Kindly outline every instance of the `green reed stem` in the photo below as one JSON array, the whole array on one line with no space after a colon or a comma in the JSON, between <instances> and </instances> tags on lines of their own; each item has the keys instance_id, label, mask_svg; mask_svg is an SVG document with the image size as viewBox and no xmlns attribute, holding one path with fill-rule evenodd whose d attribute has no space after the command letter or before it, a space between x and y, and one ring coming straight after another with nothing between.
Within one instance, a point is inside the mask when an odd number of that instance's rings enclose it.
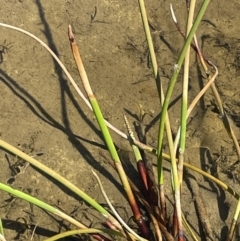
<instances>
[{"instance_id":1,"label":"green reed stem","mask_svg":"<svg viewBox=\"0 0 240 241\"><path fill-rule=\"evenodd\" d=\"M158 159L158 163L162 163L162 148L163 144L164 126L166 119L167 111L171 97L173 89L177 80L178 75L184 60L186 53L186 52L190 45L194 35L198 27L205 12L210 1L211 0L204 0L204 1L201 7L192 27L188 36L187 37L177 62L174 68L174 72L169 85L167 91L166 97L164 102L160 120L159 128L158 145L158 154L159 158ZM177 177L177 169L176 165L173 163L173 176ZM177 178L176 178L175 178L174 185L175 187L179 186Z\"/></svg>"},{"instance_id":2,"label":"green reed stem","mask_svg":"<svg viewBox=\"0 0 240 241\"><path fill-rule=\"evenodd\" d=\"M73 55L82 81L94 113L104 138L107 147L110 153L113 160L118 173L128 198L128 200L141 233L146 239L149 234L149 230L141 214L134 195L128 181L128 179L124 170L120 159L117 152L109 131L106 124L103 116L97 101L94 95L89 82L79 51L70 25L69 26L68 31L69 39Z\"/></svg>"},{"instance_id":3,"label":"green reed stem","mask_svg":"<svg viewBox=\"0 0 240 241\"><path fill-rule=\"evenodd\" d=\"M148 21L146 10L144 2L144 0L138 0L140 11L142 19L144 29L148 45L150 56L152 64L153 74L154 72L154 77L156 81L158 90L158 93L160 93L160 77L159 75L157 62L155 52L154 47L150 30L149 26Z\"/></svg>"},{"instance_id":4,"label":"green reed stem","mask_svg":"<svg viewBox=\"0 0 240 241\"><path fill-rule=\"evenodd\" d=\"M87 229L76 230L72 230L64 232L61 233L53 236L44 240L45 241L52 241L61 240L67 237L82 234L98 234L96 233L103 234L107 234L112 235L118 237L122 237L124 236L120 233L116 231L108 229L102 229L86 228Z\"/></svg>"},{"instance_id":5,"label":"green reed stem","mask_svg":"<svg viewBox=\"0 0 240 241\"><path fill-rule=\"evenodd\" d=\"M23 192L13 188L9 186L2 183L0 183L0 189L17 197L22 199L39 207L60 217L68 221L73 224L77 227L82 228L86 228L85 226L80 223L76 220L69 216L64 213L56 208L38 199Z\"/></svg>"},{"instance_id":6,"label":"green reed stem","mask_svg":"<svg viewBox=\"0 0 240 241\"><path fill-rule=\"evenodd\" d=\"M57 209L54 207L50 205L49 205L42 201L21 191L20 191L2 183L0 183L0 189L15 196L33 204L45 210L54 214L57 214Z\"/></svg>"},{"instance_id":7,"label":"green reed stem","mask_svg":"<svg viewBox=\"0 0 240 241\"><path fill-rule=\"evenodd\" d=\"M176 210L178 222L178 232L179 240L183 240L182 214L181 207L181 195L180 193L182 180L183 178L183 168L184 156L186 140L186 133L187 119L188 97L188 89L189 71L190 49L190 43L189 45L186 49L184 65L184 72L182 90L182 101L181 116L180 137L179 155L178 170L178 177L173 177L174 180L175 178L175 184L177 184L176 179L178 179L179 185L179 187L175 186L175 194ZM196 0L191 0L190 4L190 8L188 16L188 21L187 26L186 35L187 37L191 29L193 20L195 4Z\"/></svg>"},{"instance_id":8,"label":"green reed stem","mask_svg":"<svg viewBox=\"0 0 240 241\"><path fill-rule=\"evenodd\" d=\"M139 5L144 29L147 41L151 59L152 63L152 67L155 80L157 88L161 106L163 105L164 101L164 94L160 77L159 73L158 68L155 52L150 30L148 22L144 0L139 0ZM174 150L170 121L167 112L166 114L166 129L169 146L171 158L175 159ZM159 186L160 198L162 197L163 199L164 195L164 190L163 185L164 181L163 170L163 166L162 157L161 160L158 156L159 162L157 167L158 169L158 182ZM165 201L161 199L162 205L163 207L165 202Z\"/></svg>"},{"instance_id":9,"label":"green reed stem","mask_svg":"<svg viewBox=\"0 0 240 241\"><path fill-rule=\"evenodd\" d=\"M177 78L185 57L189 49L191 42L196 31L204 14L210 0L205 0L202 5L194 23L187 37L177 62L174 68L174 72L167 90L165 101L164 101L160 120L159 127L158 145L157 149L158 157L158 166L162 164L163 143L164 127L166 120L167 115L167 111L171 97L173 89L177 80ZM178 240L182 240L184 239L182 231L181 211L180 194L180 184L178 176L177 166L175 158L175 153L171 151L172 146L170 146L170 154L172 170L173 179L173 183L175 202L179 228L178 236ZM182 118L184 118L182 125L182 129L181 138L183 150L185 149L186 119L187 105L186 94L185 92L185 96L183 100L183 107ZM181 158L180 165L184 165L183 164L182 150L180 148L180 154ZM158 176L159 177L161 176L161 170ZM160 183L161 180L160 177L158 181Z\"/></svg>"},{"instance_id":10,"label":"green reed stem","mask_svg":"<svg viewBox=\"0 0 240 241\"><path fill-rule=\"evenodd\" d=\"M1 233L3 237L4 235L4 229L2 223L2 219L0 217L0 235Z\"/></svg>"},{"instance_id":11,"label":"green reed stem","mask_svg":"<svg viewBox=\"0 0 240 241\"><path fill-rule=\"evenodd\" d=\"M183 156L185 151L186 139L186 133L187 119L188 99L189 71L190 50L190 45L186 48L186 53L184 63L184 73L183 78L182 93L182 97L181 118L180 133L179 154L179 161L178 166L180 171L179 174L179 181L181 184L182 180L183 160ZM194 11L195 5L196 0L191 0L190 4L190 8L189 10L187 28L186 33L187 37L191 29L194 15Z\"/></svg>"}]
</instances>

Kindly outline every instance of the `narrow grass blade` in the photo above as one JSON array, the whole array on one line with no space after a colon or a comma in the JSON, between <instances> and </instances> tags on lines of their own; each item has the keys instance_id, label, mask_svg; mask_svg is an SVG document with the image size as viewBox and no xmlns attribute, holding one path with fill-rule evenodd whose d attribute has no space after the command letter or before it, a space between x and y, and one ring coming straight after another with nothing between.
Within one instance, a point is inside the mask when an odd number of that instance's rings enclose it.
<instances>
[{"instance_id":1,"label":"narrow grass blade","mask_svg":"<svg viewBox=\"0 0 240 241\"><path fill-rule=\"evenodd\" d=\"M87 227L79 222L75 219L64 213L58 209L36 198L23 192L16 189L14 189L9 186L2 183L0 183L0 189L17 197L20 198L41 208L62 218L72 224L79 228L84 229L88 228ZM107 237L97 235L93 235L94 238L100 241L111 241L106 238Z\"/></svg>"},{"instance_id":2,"label":"narrow grass blade","mask_svg":"<svg viewBox=\"0 0 240 241\"><path fill-rule=\"evenodd\" d=\"M233 240L233 238L236 227L239 216L240 210L240 200L239 198L238 202L234 215L230 228L228 234L227 241L229 241Z\"/></svg>"},{"instance_id":3,"label":"narrow grass blade","mask_svg":"<svg viewBox=\"0 0 240 241\"><path fill-rule=\"evenodd\" d=\"M3 237L4 235L4 231L2 223L2 219L0 217L0 235L1 233Z\"/></svg>"},{"instance_id":4,"label":"narrow grass blade","mask_svg":"<svg viewBox=\"0 0 240 241\"><path fill-rule=\"evenodd\" d=\"M34 197L16 189L14 189L11 187L2 183L0 183L0 189L6 192L24 200L37 206L60 217L68 221L73 224L77 227L82 228L86 228L86 227L71 217L65 214L56 208Z\"/></svg>"},{"instance_id":5,"label":"narrow grass blade","mask_svg":"<svg viewBox=\"0 0 240 241\"><path fill-rule=\"evenodd\" d=\"M53 236L44 240L45 241L54 241L58 240L71 236L83 234L106 234L117 237L123 237L120 233L113 230L107 229L100 229L88 228L84 228L86 229L76 230L72 230L61 233Z\"/></svg>"}]
</instances>

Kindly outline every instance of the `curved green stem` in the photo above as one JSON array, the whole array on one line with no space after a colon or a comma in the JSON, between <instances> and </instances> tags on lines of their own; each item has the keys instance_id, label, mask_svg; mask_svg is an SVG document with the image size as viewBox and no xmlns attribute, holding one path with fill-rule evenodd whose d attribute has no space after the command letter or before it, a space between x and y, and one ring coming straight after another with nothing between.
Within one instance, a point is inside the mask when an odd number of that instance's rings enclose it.
<instances>
[{"instance_id":1,"label":"curved green stem","mask_svg":"<svg viewBox=\"0 0 240 241\"><path fill-rule=\"evenodd\" d=\"M60 217L68 221L73 224L77 227L81 228L85 228L87 227L80 223L78 221L67 215L61 211L54 207L34 197L23 192L13 188L5 184L1 183L0 184L0 189L4 191L20 198L37 206Z\"/></svg>"},{"instance_id":2,"label":"curved green stem","mask_svg":"<svg viewBox=\"0 0 240 241\"><path fill-rule=\"evenodd\" d=\"M65 238L70 236L82 234L91 234L100 233L98 234L105 233L111 235L123 237L122 234L113 230L107 229L102 229L86 228L87 229L76 230L72 230L61 233L46 239L43 241L53 241Z\"/></svg>"},{"instance_id":3,"label":"curved green stem","mask_svg":"<svg viewBox=\"0 0 240 241\"><path fill-rule=\"evenodd\" d=\"M21 158L50 176L65 186L84 200L90 205L98 211L107 219L114 224L114 225L119 226L119 224L114 217L110 214L99 204L93 199L66 179L49 168L21 151L2 140L0 138L0 147L12 153Z\"/></svg>"}]
</instances>

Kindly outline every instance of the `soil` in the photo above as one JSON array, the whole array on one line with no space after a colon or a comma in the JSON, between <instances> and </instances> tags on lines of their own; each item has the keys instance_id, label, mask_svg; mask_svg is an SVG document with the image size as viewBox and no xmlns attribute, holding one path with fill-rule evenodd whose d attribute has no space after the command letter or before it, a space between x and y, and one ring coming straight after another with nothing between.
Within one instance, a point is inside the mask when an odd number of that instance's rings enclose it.
<instances>
[{"instance_id":1,"label":"soil","mask_svg":"<svg viewBox=\"0 0 240 241\"><path fill-rule=\"evenodd\" d=\"M100 203L106 204L91 170L98 173L111 200L126 222L132 215L118 177L106 159L100 155L100 151L108 155L94 115L83 102L58 65L43 47L34 40L21 33L1 27L0 42L0 109L0 135L2 139L27 153L66 178ZM131 125L139 114L139 105L147 114L143 121L147 131L148 144L156 147L160 106L139 11L138 1L121 1L109 0L99 1L15 0L1 0L1 22L14 25L32 33L44 41L59 57L79 85L83 89L70 48L67 33L68 23L72 25L88 76L105 118L122 131L126 132L122 115L126 114ZM240 139L240 91L239 87L240 59L239 16L240 2L236 0L228 1L211 1L197 32L198 39L205 56L217 65L219 72L216 85L232 124L237 138ZM239 190L238 158L232 141L223 126L212 92L209 90L195 108L189 119L187 139L186 161L201 168L211 171L235 191ZM1 163L0 180L63 210L88 226L98 227L101 220L94 210L64 187L47 176L30 166L23 172L18 173L24 163L4 150L0 150ZM7 240L41 240L73 227L59 218L51 215L19 199L12 198L3 192L0 196L0 211ZM159 67L160 76L165 90L172 74L178 56L183 45L183 39L176 29L170 15L169 1L145 0L147 12L149 18ZM192 173L198 181L215 240L225 240L237 203L236 199L216 185L199 175ZM193 197L188 183L183 183L182 210L200 240L205 240ZM192 51L190 75L189 97L190 101L194 98L206 81L205 75ZM169 112L173 132L176 133L180 119L181 91L182 73L181 71L171 101ZM122 158L133 161L133 157L129 143L115 133L111 132ZM185 28L187 12L184 1L171 0L180 25ZM170 181L165 186L167 196L172 200ZM128 175L134 175L135 169L126 168ZM166 162L166 180L169 180L169 167ZM65 240L79 240L79 238L69 238ZM234 240L239 240L238 231ZM156 159L150 156L154 164ZM198 0L197 10L201 4Z\"/></svg>"}]
</instances>

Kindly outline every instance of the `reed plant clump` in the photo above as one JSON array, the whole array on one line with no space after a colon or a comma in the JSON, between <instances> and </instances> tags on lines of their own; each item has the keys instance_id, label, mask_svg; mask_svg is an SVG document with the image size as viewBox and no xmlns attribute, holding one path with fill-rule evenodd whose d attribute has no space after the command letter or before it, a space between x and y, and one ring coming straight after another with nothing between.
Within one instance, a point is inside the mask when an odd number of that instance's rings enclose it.
<instances>
[{"instance_id":1,"label":"reed plant clump","mask_svg":"<svg viewBox=\"0 0 240 241\"><path fill-rule=\"evenodd\" d=\"M227 132L232 139L237 153L240 159L240 150L238 142L222 103L221 97L214 83L218 74L218 69L215 64L202 54L197 42L197 29L211 0L204 0L197 13L195 9L195 0L187 1L188 16L186 30L182 31L174 12L174 7L170 4L170 9L173 21L177 29L184 39L184 44L177 60L173 65L172 76L167 88L163 87L161 80L145 7L143 0L139 0L139 7L150 54L153 73L161 107L158 132L156 138L158 143L155 149L147 144L141 123L136 123L135 128L137 135L135 135L126 115L124 119L127 134L123 133L104 119L101 109L91 87L71 26L68 27L68 36L73 56L87 96L86 98L64 65L49 47L42 41L27 31L1 22L0 26L18 31L29 36L37 41L48 50L61 67L73 86L84 101L94 113L111 158L110 163L120 178L123 187L138 230L132 228L123 220L109 200L106 188L102 183L96 172L93 173L109 208L109 210L66 179L35 159L0 139L0 147L24 160L65 186L82 199L101 214L103 219L103 227L98 229L89 228L72 217L57 208L22 191L14 189L4 183L0 183L0 189L39 207L46 211L58 216L74 225L76 229L60 233L45 240L47 241L58 240L69 236L85 234L89 234L93 238L99 240L115 240L119 238L127 240L164 240L171 241L176 240L180 241L187 240L217 240L205 208L204 201L196 179L191 177L198 173L228 192L238 201L232 223L229 228L227 240L233 240L240 209L239 204L239 195L223 182L214 176L188 163L186 159L186 143L187 121L190 114L193 109L207 90L211 89L214 95L223 124ZM111 129L128 141L136 159L136 167L141 185L136 185L125 170L123 162L120 158L109 130ZM199 92L191 103L189 103L188 92L189 81L190 57L191 53L196 53L203 69L206 74L207 83ZM182 191L186 179L196 202L195 208L202 226L204 237L198 237L190 220L186 219L183 210L186 204L182 202ZM169 105L176 82L179 78L180 71L184 72L182 79L180 125L174 139L169 114ZM163 166L165 162L170 162L170 176L173 200L171 208L166 200L165 185L166 179ZM5 240L4 233L4 227L0 221L0 240ZM169 152L165 154L163 146L167 144ZM147 153L151 153L153 158L148 158ZM140 119L144 118L144 113L140 113ZM166 133L167 142L163 141ZM157 168L154 167L153 162L156 163ZM167 89L166 94L162 89Z\"/></svg>"}]
</instances>

